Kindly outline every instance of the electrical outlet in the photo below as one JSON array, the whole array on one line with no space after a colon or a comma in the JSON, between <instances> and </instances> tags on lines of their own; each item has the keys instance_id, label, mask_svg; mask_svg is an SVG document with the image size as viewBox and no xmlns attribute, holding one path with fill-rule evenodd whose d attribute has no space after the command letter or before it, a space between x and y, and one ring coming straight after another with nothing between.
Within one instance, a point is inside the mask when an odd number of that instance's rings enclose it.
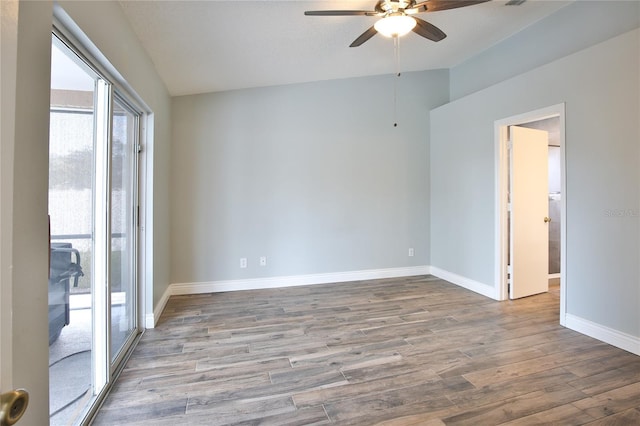
<instances>
[{"instance_id":1,"label":"electrical outlet","mask_svg":"<svg viewBox=\"0 0 640 426\"><path fill-rule=\"evenodd\" d=\"M259 262L260 266L266 266L267 262L267 260L266 256L262 256L261 258L260 256Z\"/></svg>"},{"instance_id":2,"label":"electrical outlet","mask_svg":"<svg viewBox=\"0 0 640 426\"><path fill-rule=\"evenodd\" d=\"M240 268L247 268L247 258L240 258Z\"/></svg>"},{"instance_id":3,"label":"electrical outlet","mask_svg":"<svg viewBox=\"0 0 640 426\"><path fill-rule=\"evenodd\" d=\"M408 255L409 257L413 257L414 255L414 248L409 248L408 251Z\"/></svg>"}]
</instances>

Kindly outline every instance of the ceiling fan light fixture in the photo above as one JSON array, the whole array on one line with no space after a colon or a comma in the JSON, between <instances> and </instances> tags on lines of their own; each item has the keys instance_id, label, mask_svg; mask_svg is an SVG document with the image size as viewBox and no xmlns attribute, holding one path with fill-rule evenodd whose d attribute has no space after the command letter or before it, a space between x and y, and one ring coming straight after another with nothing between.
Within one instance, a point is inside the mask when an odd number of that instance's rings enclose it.
<instances>
[{"instance_id":1,"label":"ceiling fan light fixture","mask_svg":"<svg viewBox=\"0 0 640 426\"><path fill-rule=\"evenodd\" d=\"M398 37L403 36L410 32L416 25L416 21L413 17L402 14L391 14L375 22L374 27L379 33L387 37Z\"/></svg>"}]
</instances>

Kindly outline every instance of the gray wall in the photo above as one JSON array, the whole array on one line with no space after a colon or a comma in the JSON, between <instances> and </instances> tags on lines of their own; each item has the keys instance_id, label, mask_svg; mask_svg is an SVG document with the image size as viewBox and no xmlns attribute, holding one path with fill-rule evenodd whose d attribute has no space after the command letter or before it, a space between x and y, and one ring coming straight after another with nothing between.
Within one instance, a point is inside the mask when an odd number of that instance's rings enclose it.
<instances>
[{"instance_id":1,"label":"gray wall","mask_svg":"<svg viewBox=\"0 0 640 426\"><path fill-rule=\"evenodd\" d=\"M172 283L182 283L364 270L429 264L429 169L429 110L448 101L448 71L404 73L398 83L398 127L393 128L393 76L381 76L179 97L173 99L172 196ZM239 269L240 257L248 257L248 269ZM268 256L267 267L258 266L259 256ZM415 248L415 257L408 258L408 247Z\"/></svg>"},{"instance_id":2,"label":"gray wall","mask_svg":"<svg viewBox=\"0 0 640 426\"><path fill-rule=\"evenodd\" d=\"M556 60L607 39L629 31L639 26L640 17L640 1L590 1L576 1L498 44L457 66L451 69L451 99L454 100L527 71L533 68Z\"/></svg>"},{"instance_id":3,"label":"gray wall","mask_svg":"<svg viewBox=\"0 0 640 426\"><path fill-rule=\"evenodd\" d=\"M462 98L431 112L431 265L492 286L498 285L494 276L495 194L494 121L566 101L566 174L567 230L567 313L634 336L640 336L639 239L640 202L639 170L640 30L634 30ZM611 212L623 212L620 216Z\"/></svg>"}]
</instances>

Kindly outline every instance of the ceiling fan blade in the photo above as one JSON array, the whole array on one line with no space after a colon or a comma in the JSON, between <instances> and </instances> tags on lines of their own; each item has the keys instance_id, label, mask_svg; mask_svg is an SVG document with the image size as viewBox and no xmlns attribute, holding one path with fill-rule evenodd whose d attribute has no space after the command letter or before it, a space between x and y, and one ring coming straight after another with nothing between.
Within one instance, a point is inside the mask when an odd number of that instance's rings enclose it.
<instances>
[{"instance_id":1,"label":"ceiling fan blade","mask_svg":"<svg viewBox=\"0 0 640 426\"><path fill-rule=\"evenodd\" d=\"M349 47L358 47L371 38L377 33L377 31L373 26L368 29L355 40L353 41Z\"/></svg>"},{"instance_id":2,"label":"ceiling fan blade","mask_svg":"<svg viewBox=\"0 0 640 426\"><path fill-rule=\"evenodd\" d=\"M440 41L446 37L445 33L437 27L432 24L414 16L413 18L416 20L416 25L412 31L419 35L435 42Z\"/></svg>"},{"instance_id":3,"label":"ceiling fan blade","mask_svg":"<svg viewBox=\"0 0 640 426\"><path fill-rule=\"evenodd\" d=\"M429 0L417 3L410 9L419 9L422 13L425 7L427 12L431 12L451 9L470 6L486 2L491 0Z\"/></svg>"},{"instance_id":4,"label":"ceiling fan blade","mask_svg":"<svg viewBox=\"0 0 640 426\"><path fill-rule=\"evenodd\" d=\"M379 13L374 11L352 10L321 10L319 11L305 11L303 15L310 16L374 16Z\"/></svg>"},{"instance_id":5,"label":"ceiling fan blade","mask_svg":"<svg viewBox=\"0 0 640 426\"><path fill-rule=\"evenodd\" d=\"M405 9L405 13L409 14L410 15L427 11L426 4L422 3L414 7L407 9Z\"/></svg>"}]
</instances>

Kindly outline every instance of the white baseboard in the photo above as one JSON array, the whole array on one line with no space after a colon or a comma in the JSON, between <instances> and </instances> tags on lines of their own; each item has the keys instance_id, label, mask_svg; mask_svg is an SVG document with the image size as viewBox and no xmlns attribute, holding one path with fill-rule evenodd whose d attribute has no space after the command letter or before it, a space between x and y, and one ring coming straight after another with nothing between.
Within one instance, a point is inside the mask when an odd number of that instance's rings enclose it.
<instances>
[{"instance_id":1,"label":"white baseboard","mask_svg":"<svg viewBox=\"0 0 640 426\"><path fill-rule=\"evenodd\" d=\"M636 355L640 355L640 338L607 327L567 313L565 316L565 326L568 328L596 339L632 353Z\"/></svg>"},{"instance_id":2,"label":"white baseboard","mask_svg":"<svg viewBox=\"0 0 640 426\"><path fill-rule=\"evenodd\" d=\"M154 328L158 321L168 301L170 296L172 295L171 290L171 284L166 289L158 303L151 314L147 313L145 317L145 328L150 329Z\"/></svg>"},{"instance_id":3,"label":"white baseboard","mask_svg":"<svg viewBox=\"0 0 640 426\"><path fill-rule=\"evenodd\" d=\"M477 293L495 300L499 300L499 289L488 285L441 269L431 265L430 269L432 275Z\"/></svg>"},{"instance_id":4,"label":"white baseboard","mask_svg":"<svg viewBox=\"0 0 640 426\"><path fill-rule=\"evenodd\" d=\"M239 280L227 280L207 282L187 283L177 283L171 284L171 295L180 295L234 291L263 289L344 282L388 278L422 275L430 274L429 266L423 266L394 268L343 272L288 276L258 278Z\"/></svg>"}]
</instances>

